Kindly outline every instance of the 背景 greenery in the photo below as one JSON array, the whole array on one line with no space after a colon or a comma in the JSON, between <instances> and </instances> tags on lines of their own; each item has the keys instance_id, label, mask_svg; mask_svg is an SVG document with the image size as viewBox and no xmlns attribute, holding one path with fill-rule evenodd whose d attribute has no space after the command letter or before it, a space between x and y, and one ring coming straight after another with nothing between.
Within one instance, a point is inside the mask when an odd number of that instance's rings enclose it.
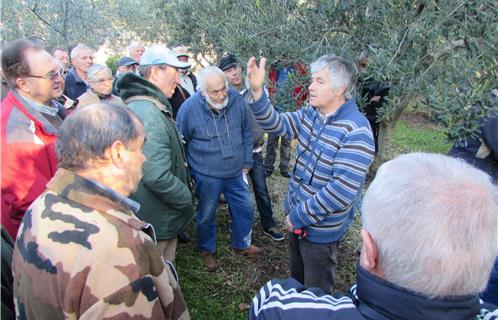
<instances>
[{"instance_id":1,"label":"\u80cc\u666f greenery","mask_svg":"<svg viewBox=\"0 0 498 320\"><path fill-rule=\"evenodd\" d=\"M165 42L172 47L180 44L190 46L193 52L215 63L223 52L230 51L244 61L251 56L265 55L271 63L278 62L282 65L311 62L323 54L332 52L354 61L363 50L370 56L367 74L378 80L387 81L392 85L388 101L380 111L379 163L392 157L393 130L401 114L414 103L430 108L436 119L446 127L446 131L451 139L474 134L477 127L477 119L488 114L496 105L491 104L488 98L490 92L497 84L498 29L496 25L498 18L498 3L493 0L405 0L401 1L363 0L348 1L308 0L243 1L239 0L115 0L111 1L95 0L29 0L23 1L3 0L1 11L2 39L7 40L22 36L37 35L45 39L48 47L60 46L67 48L81 42L94 47L104 44L111 48L122 49L127 40L138 37L149 42Z\"/></svg>"},{"instance_id":2,"label":"\u80cc\u666f greenery","mask_svg":"<svg viewBox=\"0 0 498 320\"><path fill-rule=\"evenodd\" d=\"M265 282L272 278L287 278L290 274L288 263L287 242L273 242L269 238L262 236L258 213L255 212L253 235L253 243L264 249L263 253L255 259L247 259L236 254L230 249L229 216L225 205L220 205L217 216L218 226L217 243L218 247L217 254L219 270L214 273L208 273L197 255L195 240L188 244L180 244L177 251L177 269L180 279L180 283L193 319L246 319L248 308L254 295ZM446 153L451 145L446 141L446 137L441 128L430 123L419 113L409 111L398 124L394 133L393 154L397 154L418 151L441 153ZM361 244L359 234L361 227L361 217L357 214L354 221L345 237L341 242L339 249L338 283L336 289L339 293L345 291L355 282L355 268ZM283 221L283 198L287 189L287 180L276 172L267 180L276 221ZM195 236L195 229L192 223L188 231L191 236Z\"/></svg>"},{"instance_id":3,"label":"\u80cc\u666f greenery","mask_svg":"<svg viewBox=\"0 0 498 320\"><path fill-rule=\"evenodd\" d=\"M496 1L488 0L464 1L441 0L435 1L414 0L408 1L362 0L350 1L300 0L258 1L217 0L207 1L189 0L173 0L166 3L161 14L169 20L171 41L190 45L194 51L210 54L214 61L224 50L236 53L244 62L249 56L263 54L272 62L278 61L282 64L292 65L297 62L309 63L325 53L335 53L354 61L363 50L371 57L366 73L378 80L388 81L391 85L388 101L380 111L379 164L391 157L393 130L401 114L416 102L430 108L439 122L446 126L449 137L454 139L474 133L477 128L475 119L485 116L493 106L487 97L497 82L498 30L496 26L498 7ZM471 110L470 105L481 106Z\"/></svg>"}]
</instances>

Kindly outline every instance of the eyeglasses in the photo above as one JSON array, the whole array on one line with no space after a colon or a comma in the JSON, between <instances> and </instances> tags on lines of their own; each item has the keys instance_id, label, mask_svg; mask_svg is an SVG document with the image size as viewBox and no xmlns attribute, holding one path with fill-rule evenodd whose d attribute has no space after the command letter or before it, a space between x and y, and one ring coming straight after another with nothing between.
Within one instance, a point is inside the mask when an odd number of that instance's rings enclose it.
<instances>
[{"instance_id":1,"label":"eyeglasses","mask_svg":"<svg viewBox=\"0 0 498 320\"><path fill-rule=\"evenodd\" d=\"M100 79L92 80L89 82L98 83L110 82L114 81L114 78L110 77L112 78L108 78Z\"/></svg>"},{"instance_id":2,"label":"eyeglasses","mask_svg":"<svg viewBox=\"0 0 498 320\"><path fill-rule=\"evenodd\" d=\"M26 77L28 77L44 79L48 80L55 81L60 77L61 78L63 78L64 74L65 73L63 69L58 69L60 70L50 72L45 75L41 76L35 75L26 75Z\"/></svg>"}]
</instances>

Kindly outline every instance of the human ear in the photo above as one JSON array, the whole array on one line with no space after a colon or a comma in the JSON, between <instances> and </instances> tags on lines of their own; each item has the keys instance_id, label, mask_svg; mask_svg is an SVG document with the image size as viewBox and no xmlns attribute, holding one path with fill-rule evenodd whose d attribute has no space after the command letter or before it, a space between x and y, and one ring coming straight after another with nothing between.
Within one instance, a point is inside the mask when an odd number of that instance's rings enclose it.
<instances>
[{"instance_id":1,"label":"human ear","mask_svg":"<svg viewBox=\"0 0 498 320\"><path fill-rule=\"evenodd\" d=\"M344 95L345 93L346 88L344 86L340 86L337 90L336 92L336 96L340 97Z\"/></svg>"},{"instance_id":2,"label":"human ear","mask_svg":"<svg viewBox=\"0 0 498 320\"><path fill-rule=\"evenodd\" d=\"M105 151L106 157L107 158L118 168L123 168L124 163L124 159L123 158L125 155L125 147L123 143L121 141L117 140Z\"/></svg>"},{"instance_id":3,"label":"human ear","mask_svg":"<svg viewBox=\"0 0 498 320\"><path fill-rule=\"evenodd\" d=\"M158 75L159 67L155 66L153 66L150 71L150 79L155 80L157 80L158 79Z\"/></svg>"},{"instance_id":4,"label":"human ear","mask_svg":"<svg viewBox=\"0 0 498 320\"><path fill-rule=\"evenodd\" d=\"M30 93L30 89L29 86L25 78L19 77L21 78L16 78L16 82L17 88L18 89L22 92Z\"/></svg>"},{"instance_id":5,"label":"human ear","mask_svg":"<svg viewBox=\"0 0 498 320\"><path fill-rule=\"evenodd\" d=\"M376 271L379 267L379 257L376 243L375 242L370 233L367 230L363 229L361 231L362 244L362 248L360 258L360 265L366 270L373 273L376 273Z\"/></svg>"}]
</instances>

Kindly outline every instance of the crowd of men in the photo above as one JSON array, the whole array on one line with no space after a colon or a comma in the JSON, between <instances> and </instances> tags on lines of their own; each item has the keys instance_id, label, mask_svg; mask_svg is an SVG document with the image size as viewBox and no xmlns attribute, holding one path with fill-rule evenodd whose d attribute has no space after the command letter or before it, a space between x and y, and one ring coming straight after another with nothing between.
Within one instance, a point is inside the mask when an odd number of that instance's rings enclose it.
<instances>
[{"instance_id":1,"label":"crowd of men","mask_svg":"<svg viewBox=\"0 0 498 320\"><path fill-rule=\"evenodd\" d=\"M2 266L2 318L39 319L74 318L103 319L111 318L190 319L188 307L182 294L174 264L178 238L195 216L198 255L209 273L218 270L216 243L216 211L223 197L230 213L231 247L235 253L248 257L258 256L263 249L252 244L254 216L250 179L264 235L277 242L288 238L291 279L269 281L254 298L248 317L256 319L443 319L498 318L492 286L484 303L478 296L485 289L498 249L498 195L496 179L464 162L442 155L408 154L384 164L362 200L362 248L357 273L357 283L345 297L332 297L336 280L338 246L353 219L376 148L371 125L356 104L355 64L335 55L325 55L310 64L309 103L294 111L285 112L274 107L264 84L267 78L266 59L249 58L244 76L243 66L234 54L224 55L216 65L203 68L195 77L192 72L187 49L131 43L126 57L119 58L116 76L106 65L94 64L92 49L80 43L69 52L56 47L50 55L40 42L20 38L3 46L0 66L9 90L1 104L2 190L2 260L12 258L12 274ZM284 210L283 232L273 214L262 150L265 134L297 142L294 169L281 168L281 174L289 178ZM496 144L483 142L488 149L487 157L497 156ZM496 127L485 127L484 132L496 139ZM9 251L9 235L16 242ZM378 102L379 91L368 102Z\"/></svg>"}]
</instances>

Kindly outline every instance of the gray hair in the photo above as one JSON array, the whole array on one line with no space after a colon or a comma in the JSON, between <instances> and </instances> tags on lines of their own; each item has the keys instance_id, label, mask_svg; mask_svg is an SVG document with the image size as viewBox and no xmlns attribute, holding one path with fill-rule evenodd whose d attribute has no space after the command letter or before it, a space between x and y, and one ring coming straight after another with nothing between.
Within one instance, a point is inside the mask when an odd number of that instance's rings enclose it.
<instances>
[{"instance_id":1,"label":"gray hair","mask_svg":"<svg viewBox=\"0 0 498 320\"><path fill-rule=\"evenodd\" d=\"M56 149L59 167L71 170L77 170L88 169L88 164L90 160L102 159L107 149L116 141L122 141L127 147L139 137L142 131L139 128L141 122L133 112L124 107L108 104L95 104L79 109L71 114L63 123L59 130L59 136L56 143Z\"/></svg>"},{"instance_id":2,"label":"gray hair","mask_svg":"<svg viewBox=\"0 0 498 320\"><path fill-rule=\"evenodd\" d=\"M433 298L438 297L475 294L483 290L488 280L497 251L497 227L498 195L497 188L485 173L460 160L437 154L414 153L401 156L382 165L364 197L362 208L363 226L372 236L377 245L380 260L385 279L397 285Z\"/></svg>"},{"instance_id":3,"label":"gray hair","mask_svg":"<svg viewBox=\"0 0 498 320\"><path fill-rule=\"evenodd\" d=\"M206 79L210 78L216 75L220 76L224 79L227 90L229 88L229 84L227 79L223 71L217 67L215 66L209 66L207 67L202 69L199 73L197 77L197 90L206 93L206 84L205 86Z\"/></svg>"},{"instance_id":4,"label":"gray hair","mask_svg":"<svg viewBox=\"0 0 498 320\"><path fill-rule=\"evenodd\" d=\"M81 50L93 50L87 46L83 44L79 44L73 48L70 55L71 61L73 61L77 59L78 55Z\"/></svg>"},{"instance_id":5,"label":"gray hair","mask_svg":"<svg viewBox=\"0 0 498 320\"><path fill-rule=\"evenodd\" d=\"M355 88L355 73L353 67L347 60L332 54L322 56L315 61L311 65L311 72L313 73L318 72L327 67L328 75L329 79L332 85L332 89L336 90L343 86L345 87L345 91L344 95L346 99L350 99L353 95Z\"/></svg>"},{"instance_id":6,"label":"gray hair","mask_svg":"<svg viewBox=\"0 0 498 320\"><path fill-rule=\"evenodd\" d=\"M88 81L93 81L98 73L105 71L110 75L112 76L112 72L110 68L104 65L100 64L93 64L88 70L87 77Z\"/></svg>"},{"instance_id":7,"label":"gray hair","mask_svg":"<svg viewBox=\"0 0 498 320\"><path fill-rule=\"evenodd\" d=\"M139 47L145 47L142 42L137 41L133 40L135 41L131 41L127 48L128 57L129 56L131 56L131 51L136 48Z\"/></svg>"},{"instance_id":8,"label":"gray hair","mask_svg":"<svg viewBox=\"0 0 498 320\"><path fill-rule=\"evenodd\" d=\"M165 69L169 66L166 64L156 64L154 65L139 65L138 69L139 71L140 76L146 79L149 79L153 68L156 67L164 70Z\"/></svg>"}]
</instances>

